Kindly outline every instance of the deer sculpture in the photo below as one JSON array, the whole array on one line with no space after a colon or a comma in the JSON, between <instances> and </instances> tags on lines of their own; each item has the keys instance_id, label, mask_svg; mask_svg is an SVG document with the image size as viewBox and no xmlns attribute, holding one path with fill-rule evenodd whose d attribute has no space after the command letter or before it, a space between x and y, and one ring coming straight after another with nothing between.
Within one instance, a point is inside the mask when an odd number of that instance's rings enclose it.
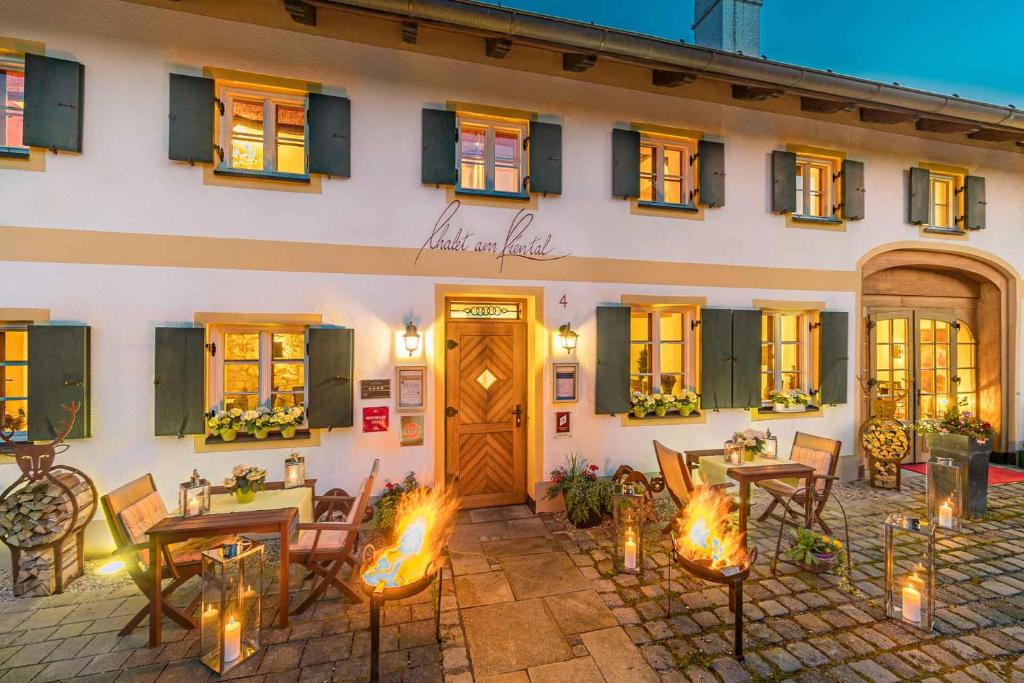
<instances>
[{"instance_id":1,"label":"deer sculpture","mask_svg":"<svg viewBox=\"0 0 1024 683\"><path fill-rule=\"evenodd\" d=\"M68 417L58 428L56 437L50 442L42 444L28 443L17 443L13 442L14 430L0 430L0 439L6 444L9 449L13 449L16 461L24 476L28 482L34 482L46 475L52 466L56 455L65 451L69 447L62 443L70 432L75 422L81 403L72 401L69 405L62 406L68 413Z\"/></svg>"}]
</instances>

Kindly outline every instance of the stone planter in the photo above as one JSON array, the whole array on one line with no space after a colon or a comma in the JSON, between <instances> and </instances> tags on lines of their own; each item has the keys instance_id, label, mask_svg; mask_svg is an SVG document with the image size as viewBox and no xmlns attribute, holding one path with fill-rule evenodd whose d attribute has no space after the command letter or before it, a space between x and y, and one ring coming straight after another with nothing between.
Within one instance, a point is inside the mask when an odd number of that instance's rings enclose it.
<instances>
[{"instance_id":1,"label":"stone planter","mask_svg":"<svg viewBox=\"0 0 1024 683\"><path fill-rule=\"evenodd\" d=\"M975 518L985 513L987 509L988 472L991 453L991 444L980 445L972 438L961 435L929 433L926 438L932 458L941 457L950 458L962 468L961 482L965 517Z\"/></svg>"}]
</instances>

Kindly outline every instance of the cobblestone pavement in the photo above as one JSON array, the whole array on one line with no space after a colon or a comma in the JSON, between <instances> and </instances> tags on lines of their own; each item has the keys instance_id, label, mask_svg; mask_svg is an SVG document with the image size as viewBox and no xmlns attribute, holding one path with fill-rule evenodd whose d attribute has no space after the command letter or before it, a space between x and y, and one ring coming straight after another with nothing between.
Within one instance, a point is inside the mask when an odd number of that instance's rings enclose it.
<instances>
[{"instance_id":1,"label":"cobblestone pavement","mask_svg":"<svg viewBox=\"0 0 1024 683\"><path fill-rule=\"evenodd\" d=\"M753 521L765 499L755 498L749 537L759 546L759 559L745 588L745 662L732 659L732 628L725 590L673 571L668 579L668 541L650 530L643 576L614 575L609 557L611 538L608 529L576 531L550 515L534 516L522 507L462 512L452 539L442 598L442 644L434 642L433 597L429 591L386 609L382 637L384 680L501 683L615 681L898 681L1024 681L1024 483L990 488L988 517L938 541L939 584L936 627L930 635L883 618L881 522L889 511L913 511L923 505L923 477L907 473L903 493L874 491L861 482L839 489L850 517L855 596L839 591L837 577L813 575L780 563L778 577L769 568L777 526ZM0 603L0 681L198 681L216 678L197 660L197 635L166 621L162 647L146 648L146 625L122 638L116 633L144 601L132 585ZM322 600L308 614L293 618L289 629L266 628L261 651L224 677L234 680L366 680L369 644L367 607L333 599ZM274 623L273 599L265 601L265 623ZM291 586L302 586L302 569L295 569ZM836 527L842 519L831 509L825 518ZM191 586L178 592L187 601ZM268 595L278 592L271 579Z\"/></svg>"}]
</instances>

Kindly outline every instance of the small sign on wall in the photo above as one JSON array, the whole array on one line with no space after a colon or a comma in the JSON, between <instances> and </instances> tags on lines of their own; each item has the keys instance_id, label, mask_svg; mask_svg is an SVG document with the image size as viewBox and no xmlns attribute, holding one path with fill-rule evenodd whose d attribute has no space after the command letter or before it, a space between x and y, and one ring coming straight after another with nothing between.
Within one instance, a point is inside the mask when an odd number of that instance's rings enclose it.
<instances>
[{"instance_id":1,"label":"small sign on wall","mask_svg":"<svg viewBox=\"0 0 1024 683\"><path fill-rule=\"evenodd\" d=\"M398 389L397 411L402 412L416 412L424 410L426 406L426 366L398 366L396 370Z\"/></svg>"},{"instance_id":2,"label":"small sign on wall","mask_svg":"<svg viewBox=\"0 0 1024 683\"><path fill-rule=\"evenodd\" d=\"M391 395L391 379L368 379L360 381L360 389L361 399L389 399Z\"/></svg>"},{"instance_id":3,"label":"small sign on wall","mask_svg":"<svg viewBox=\"0 0 1024 683\"><path fill-rule=\"evenodd\" d=\"M390 421L390 410L388 406L373 406L371 407L363 407L362 432L367 433L385 432L389 431Z\"/></svg>"},{"instance_id":4,"label":"small sign on wall","mask_svg":"<svg viewBox=\"0 0 1024 683\"><path fill-rule=\"evenodd\" d=\"M572 403L579 401L578 392L578 363L571 363L557 362L553 364L553 402L558 403Z\"/></svg>"},{"instance_id":5,"label":"small sign on wall","mask_svg":"<svg viewBox=\"0 0 1024 683\"><path fill-rule=\"evenodd\" d=\"M555 437L570 437L572 434L572 415L571 411L555 411Z\"/></svg>"},{"instance_id":6,"label":"small sign on wall","mask_svg":"<svg viewBox=\"0 0 1024 683\"><path fill-rule=\"evenodd\" d=\"M421 446L424 442L424 415L402 415L400 419L400 425L401 429L400 438L400 447L413 446Z\"/></svg>"}]
</instances>

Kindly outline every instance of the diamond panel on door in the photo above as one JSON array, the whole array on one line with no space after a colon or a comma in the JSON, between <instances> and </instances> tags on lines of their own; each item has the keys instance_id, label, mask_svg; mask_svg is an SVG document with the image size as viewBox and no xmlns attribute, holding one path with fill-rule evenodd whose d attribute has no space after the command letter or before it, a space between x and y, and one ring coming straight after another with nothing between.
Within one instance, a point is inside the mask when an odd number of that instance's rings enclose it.
<instances>
[{"instance_id":1,"label":"diamond panel on door","mask_svg":"<svg viewBox=\"0 0 1024 683\"><path fill-rule=\"evenodd\" d=\"M465 424L504 423L508 421L514 407L513 384L510 380L513 372L513 338L509 336L488 335L472 336L466 335L461 338L461 363L460 374L461 390L460 423Z\"/></svg>"}]
</instances>

